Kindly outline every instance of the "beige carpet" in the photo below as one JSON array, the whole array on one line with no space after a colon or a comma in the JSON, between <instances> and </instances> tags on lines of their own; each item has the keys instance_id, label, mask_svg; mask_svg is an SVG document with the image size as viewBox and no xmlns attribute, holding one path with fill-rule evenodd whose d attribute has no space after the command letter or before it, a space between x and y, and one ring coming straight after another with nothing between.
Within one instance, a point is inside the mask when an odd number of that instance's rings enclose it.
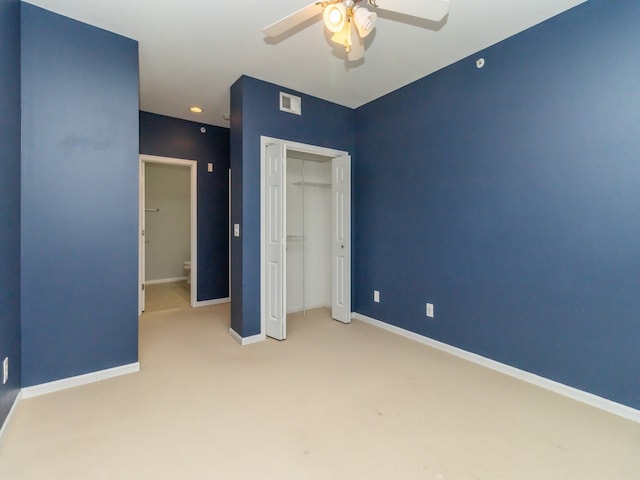
<instances>
[{"instance_id":1,"label":"beige carpet","mask_svg":"<svg viewBox=\"0 0 640 480\"><path fill-rule=\"evenodd\" d=\"M183 309L144 314L141 323L141 372L21 402L0 444L0 480L148 479L349 479L486 480L511 479L639 480L640 476L640 425L597 410L356 321L349 326L333 322L324 309L290 321L288 341L268 341L242 348L229 337L228 304L198 309Z\"/></svg>"},{"instance_id":2,"label":"beige carpet","mask_svg":"<svg viewBox=\"0 0 640 480\"><path fill-rule=\"evenodd\" d=\"M151 312L170 309L186 307L190 306L191 302L191 294L190 285L184 281L156 284L145 284L145 312Z\"/></svg>"}]
</instances>

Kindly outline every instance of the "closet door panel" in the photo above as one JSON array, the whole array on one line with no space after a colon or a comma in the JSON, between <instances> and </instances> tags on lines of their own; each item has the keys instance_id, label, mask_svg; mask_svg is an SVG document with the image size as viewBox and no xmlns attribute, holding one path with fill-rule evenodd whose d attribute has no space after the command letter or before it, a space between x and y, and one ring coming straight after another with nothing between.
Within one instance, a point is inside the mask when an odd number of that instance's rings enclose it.
<instances>
[{"instance_id":1,"label":"closet door panel","mask_svg":"<svg viewBox=\"0 0 640 480\"><path fill-rule=\"evenodd\" d=\"M350 167L350 156L335 157L332 161L332 318L345 323L351 322L351 294L350 290L351 280L351 236Z\"/></svg>"},{"instance_id":2,"label":"closet door panel","mask_svg":"<svg viewBox=\"0 0 640 480\"><path fill-rule=\"evenodd\" d=\"M267 146L266 158L267 176L266 235L267 241L266 252L268 259L266 284L266 335L281 340L286 339L286 257L285 253L286 243L286 214L284 209L286 200L286 174L285 169L286 147L280 143Z\"/></svg>"}]
</instances>

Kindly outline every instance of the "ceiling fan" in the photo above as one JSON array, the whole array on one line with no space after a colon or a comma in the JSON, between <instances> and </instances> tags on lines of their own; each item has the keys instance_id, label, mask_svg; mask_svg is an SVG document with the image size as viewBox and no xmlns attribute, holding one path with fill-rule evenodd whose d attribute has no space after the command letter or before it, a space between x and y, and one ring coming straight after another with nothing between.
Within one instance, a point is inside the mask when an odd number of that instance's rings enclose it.
<instances>
[{"instance_id":1,"label":"ceiling fan","mask_svg":"<svg viewBox=\"0 0 640 480\"><path fill-rule=\"evenodd\" d=\"M364 0L322 0L311 4L264 28L263 32L268 37L277 37L299 25L321 14L326 28L333 34L331 40L336 43L344 46L349 60L353 61L361 59L364 55L364 45L363 40L374 29L377 18L377 14L360 5ZM449 0L380 0L393 6L384 10L399 14L438 22L446 16L449 10ZM380 8L376 0L367 0L368 6L373 9Z\"/></svg>"}]
</instances>

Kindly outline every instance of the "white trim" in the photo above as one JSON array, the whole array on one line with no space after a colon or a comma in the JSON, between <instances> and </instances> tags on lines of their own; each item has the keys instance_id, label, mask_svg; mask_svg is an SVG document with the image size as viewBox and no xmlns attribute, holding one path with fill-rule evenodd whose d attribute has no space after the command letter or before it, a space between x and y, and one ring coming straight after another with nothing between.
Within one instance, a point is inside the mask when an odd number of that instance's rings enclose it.
<instances>
[{"instance_id":1,"label":"white trim","mask_svg":"<svg viewBox=\"0 0 640 480\"><path fill-rule=\"evenodd\" d=\"M184 276L182 277L178 277L162 279L150 280L145 280L145 285L162 284L166 283L170 283L182 281L186 281L188 277Z\"/></svg>"},{"instance_id":2,"label":"white trim","mask_svg":"<svg viewBox=\"0 0 640 480\"><path fill-rule=\"evenodd\" d=\"M209 300L201 301L196 302L195 308L196 307L203 307L221 304L228 303L229 303L231 298L227 297L226 298L222 298Z\"/></svg>"},{"instance_id":3,"label":"white trim","mask_svg":"<svg viewBox=\"0 0 640 480\"><path fill-rule=\"evenodd\" d=\"M265 174L266 170L266 146L272 144L283 144L289 149L305 153L310 153L323 156L335 158L340 156L349 155L349 152L281 139L261 135L260 140L260 335L266 339L266 269L264 264L266 257L266 203L265 199L266 195L266 183L267 179ZM287 285L282 285L285 290Z\"/></svg>"},{"instance_id":4,"label":"white trim","mask_svg":"<svg viewBox=\"0 0 640 480\"><path fill-rule=\"evenodd\" d=\"M92 383L140 371L140 364L138 362L76 376L70 377L25 388L22 389L22 398L25 399L39 396L70 388Z\"/></svg>"},{"instance_id":5,"label":"white trim","mask_svg":"<svg viewBox=\"0 0 640 480\"><path fill-rule=\"evenodd\" d=\"M15 414L18 404L22 398L22 392L23 391L19 390L6 418L5 418L4 422L0 428L0 441L5 433L5 432L13 418Z\"/></svg>"},{"instance_id":6,"label":"white trim","mask_svg":"<svg viewBox=\"0 0 640 480\"><path fill-rule=\"evenodd\" d=\"M636 409L587 392L511 366L464 350L430 338L386 323L358 313L352 313L352 318L420 343L490 369L494 370L561 395L621 417L640 423L640 410Z\"/></svg>"},{"instance_id":7,"label":"white trim","mask_svg":"<svg viewBox=\"0 0 640 480\"><path fill-rule=\"evenodd\" d=\"M249 345L251 344L258 343L265 340L266 336L263 334L254 335L249 337L242 337L230 327L229 332L230 336L238 343L243 346Z\"/></svg>"},{"instance_id":8,"label":"white trim","mask_svg":"<svg viewBox=\"0 0 640 480\"><path fill-rule=\"evenodd\" d=\"M191 276L191 299L190 306L195 307L197 303L197 282L198 278L197 271L197 208L197 178L198 162L195 160L182 159L141 154L139 160L141 164L146 162L184 166L190 168L190 230L191 244L190 248ZM143 278L139 278L139 283L143 283ZM142 277L143 273L141 271L138 276Z\"/></svg>"},{"instance_id":9,"label":"white trim","mask_svg":"<svg viewBox=\"0 0 640 480\"><path fill-rule=\"evenodd\" d=\"M292 141L284 139L275 138L273 137L261 136L261 142L262 156L264 156L264 150L267 145L276 143L285 144L287 149L297 151L297 152L308 153L328 157L334 157L348 155L350 154L345 151L302 143Z\"/></svg>"}]
</instances>

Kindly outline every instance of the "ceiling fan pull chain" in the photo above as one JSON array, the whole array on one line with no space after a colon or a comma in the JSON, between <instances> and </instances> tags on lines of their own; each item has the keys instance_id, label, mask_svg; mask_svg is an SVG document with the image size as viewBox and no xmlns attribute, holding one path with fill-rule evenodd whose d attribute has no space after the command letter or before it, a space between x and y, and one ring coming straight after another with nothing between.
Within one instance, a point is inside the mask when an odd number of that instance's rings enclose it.
<instances>
[{"instance_id":1,"label":"ceiling fan pull chain","mask_svg":"<svg viewBox=\"0 0 640 480\"><path fill-rule=\"evenodd\" d=\"M351 21L351 17L348 17L347 20L345 27L345 33L344 44L347 55L351 52L351 41L352 43L351 34L351 27L352 29Z\"/></svg>"}]
</instances>

